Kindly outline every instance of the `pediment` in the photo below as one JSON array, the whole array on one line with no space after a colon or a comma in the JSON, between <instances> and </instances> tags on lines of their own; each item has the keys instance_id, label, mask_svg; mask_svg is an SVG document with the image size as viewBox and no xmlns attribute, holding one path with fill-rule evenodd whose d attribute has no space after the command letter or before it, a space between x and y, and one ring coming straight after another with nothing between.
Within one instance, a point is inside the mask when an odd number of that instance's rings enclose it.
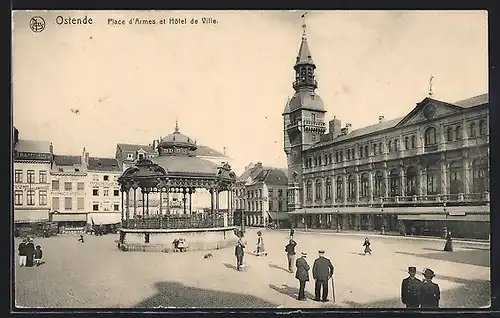
<instances>
[{"instance_id":1,"label":"pediment","mask_svg":"<svg viewBox=\"0 0 500 318\"><path fill-rule=\"evenodd\" d=\"M434 120L434 119L449 115L455 113L459 112L463 109L461 107L440 101L433 99L429 98L425 98L422 102L418 103L415 108L398 123L395 127L398 127L416 124Z\"/></svg>"}]
</instances>

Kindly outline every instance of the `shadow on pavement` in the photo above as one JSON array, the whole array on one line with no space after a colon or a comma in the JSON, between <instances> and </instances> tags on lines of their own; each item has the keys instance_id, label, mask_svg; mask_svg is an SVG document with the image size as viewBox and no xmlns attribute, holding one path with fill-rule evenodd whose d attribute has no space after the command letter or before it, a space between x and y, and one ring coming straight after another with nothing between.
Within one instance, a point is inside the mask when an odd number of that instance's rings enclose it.
<instances>
[{"instance_id":1,"label":"shadow on pavement","mask_svg":"<svg viewBox=\"0 0 500 318\"><path fill-rule=\"evenodd\" d=\"M158 290L156 294L149 298L135 305L134 308L172 307L183 308L189 308L193 307L200 308L276 308L277 304L272 303L268 301L251 295L210 290L186 286L176 282L159 282L154 285Z\"/></svg>"},{"instance_id":2,"label":"shadow on pavement","mask_svg":"<svg viewBox=\"0 0 500 318\"><path fill-rule=\"evenodd\" d=\"M237 271L237 267L234 265L227 263L223 263L226 267L234 270Z\"/></svg>"},{"instance_id":3,"label":"shadow on pavement","mask_svg":"<svg viewBox=\"0 0 500 318\"><path fill-rule=\"evenodd\" d=\"M422 250L433 251L439 252L443 252L444 251L443 249L429 248L422 248Z\"/></svg>"},{"instance_id":4,"label":"shadow on pavement","mask_svg":"<svg viewBox=\"0 0 500 318\"><path fill-rule=\"evenodd\" d=\"M422 254L405 252L396 251L397 254L410 255L425 258L444 261L473 265L486 267L490 267L490 255L489 251L485 250L459 250L451 252L445 252L441 251L440 253L426 253Z\"/></svg>"},{"instance_id":5,"label":"shadow on pavement","mask_svg":"<svg viewBox=\"0 0 500 318\"><path fill-rule=\"evenodd\" d=\"M441 290L440 308L477 308L488 305L491 301L491 292L490 281L484 280L470 280L441 275L436 275L434 282L438 284L444 280L456 283L461 284L458 288L454 288L450 290ZM345 301L344 304L352 308L403 308L405 307L401 302L399 298L393 298L376 301L363 303L349 301Z\"/></svg>"},{"instance_id":6,"label":"shadow on pavement","mask_svg":"<svg viewBox=\"0 0 500 318\"><path fill-rule=\"evenodd\" d=\"M285 271L285 272L289 273L291 272L287 269L274 264L269 264L269 267Z\"/></svg>"},{"instance_id":7,"label":"shadow on pavement","mask_svg":"<svg viewBox=\"0 0 500 318\"><path fill-rule=\"evenodd\" d=\"M284 295L286 295L292 298L297 299L299 289L297 288L286 285L285 284L281 285L281 287L276 285L270 284L269 287L274 290ZM310 299L314 299L314 295L308 292L305 292L305 297Z\"/></svg>"},{"instance_id":8,"label":"shadow on pavement","mask_svg":"<svg viewBox=\"0 0 500 318\"><path fill-rule=\"evenodd\" d=\"M366 256L366 254L361 252L349 252L350 254L362 256Z\"/></svg>"}]
</instances>

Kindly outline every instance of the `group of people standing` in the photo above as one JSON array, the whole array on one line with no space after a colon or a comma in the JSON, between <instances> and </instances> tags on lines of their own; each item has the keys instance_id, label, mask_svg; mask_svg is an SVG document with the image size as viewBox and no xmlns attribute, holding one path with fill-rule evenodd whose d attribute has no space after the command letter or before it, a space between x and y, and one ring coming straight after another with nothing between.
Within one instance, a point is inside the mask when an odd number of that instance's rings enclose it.
<instances>
[{"instance_id":1,"label":"group of people standing","mask_svg":"<svg viewBox=\"0 0 500 318\"><path fill-rule=\"evenodd\" d=\"M319 254L318 258L314 261L312 270L313 278L315 281L315 296L314 300L317 301L328 302L329 285L328 284L331 278L332 286L334 288L334 282L333 278L334 268L330 260L324 256L325 252L324 250L319 250L318 253ZM296 270L295 277L299 282L299 290L297 299L301 301L306 300L305 295L305 289L306 283L310 280L309 273L310 267L307 261L307 252L302 252L300 257L295 262L295 266ZM292 228L290 235L289 242L285 247L285 251L287 255L288 265L288 270L293 273L293 267L296 253L295 250L297 244L293 237L294 232ZM334 289L332 291L333 295L333 301L335 301L335 293Z\"/></svg>"},{"instance_id":2,"label":"group of people standing","mask_svg":"<svg viewBox=\"0 0 500 318\"><path fill-rule=\"evenodd\" d=\"M407 308L439 308L440 294L440 286L432 281L435 275L431 269L425 269L423 273L424 278L422 281L416 277L416 267L409 267L408 270L409 276L402 281L401 288L401 302L406 305Z\"/></svg>"},{"instance_id":3,"label":"group of people standing","mask_svg":"<svg viewBox=\"0 0 500 318\"><path fill-rule=\"evenodd\" d=\"M18 249L20 264L21 267L29 267L38 266L42 264L42 259L43 253L40 245L35 246L32 238L23 238L23 241L19 244Z\"/></svg>"}]
</instances>

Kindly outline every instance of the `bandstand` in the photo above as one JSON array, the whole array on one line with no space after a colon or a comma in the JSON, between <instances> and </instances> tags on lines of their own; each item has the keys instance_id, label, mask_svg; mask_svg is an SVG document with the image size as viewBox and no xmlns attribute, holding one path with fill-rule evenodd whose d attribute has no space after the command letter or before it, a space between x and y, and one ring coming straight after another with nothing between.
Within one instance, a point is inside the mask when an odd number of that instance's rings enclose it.
<instances>
[{"instance_id":1,"label":"bandstand","mask_svg":"<svg viewBox=\"0 0 500 318\"><path fill-rule=\"evenodd\" d=\"M162 139L157 148L159 156L150 158L140 157L134 165L126 169L117 180L121 187L122 209L120 236L118 247L123 250L161 251L167 252L172 250L172 243L174 239L184 238L188 245L188 250L206 250L222 248L232 244L236 238L234 235L232 194L236 176L227 163L218 165L208 160L196 157L195 152L197 148L196 142L187 136L180 133L176 123L175 132ZM210 206L202 213L192 213L192 198L201 188L208 191L210 195ZM172 195L181 196L181 213L171 213L170 204L170 199ZM227 191L227 209L220 209L220 194ZM150 212L150 200L154 197L159 197L159 209Z\"/></svg>"}]
</instances>

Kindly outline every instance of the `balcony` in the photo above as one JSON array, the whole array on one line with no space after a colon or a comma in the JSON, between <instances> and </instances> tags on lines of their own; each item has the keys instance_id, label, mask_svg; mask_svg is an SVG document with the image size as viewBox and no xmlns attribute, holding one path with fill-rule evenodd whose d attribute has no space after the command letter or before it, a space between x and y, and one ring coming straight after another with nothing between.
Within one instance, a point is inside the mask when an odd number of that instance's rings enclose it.
<instances>
[{"instance_id":1,"label":"balcony","mask_svg":"<svg viewBox=\"0 0 500 318\"><path fill-rule=\"evenodd\" d=\"M317 121L303 120L303 124L306 125L318 127L326 127L326 126L325 122Z\"/></svg>"},{"instance_id":2,"label":"balcony","mask_svg":"<svg viewBox=\"0 0 500 318\"><path fill-rule=\"evenodd\" d=\"M424 195L420 196L416 195L410 196L405 196L383 197L381 199L381 203L385 205L429 205L438 203L441 204L486 204L490 202L490 196L488 192L483 193L455 194L441 195L443 194L428 195Z\"/></svg>"}]
</instances>

